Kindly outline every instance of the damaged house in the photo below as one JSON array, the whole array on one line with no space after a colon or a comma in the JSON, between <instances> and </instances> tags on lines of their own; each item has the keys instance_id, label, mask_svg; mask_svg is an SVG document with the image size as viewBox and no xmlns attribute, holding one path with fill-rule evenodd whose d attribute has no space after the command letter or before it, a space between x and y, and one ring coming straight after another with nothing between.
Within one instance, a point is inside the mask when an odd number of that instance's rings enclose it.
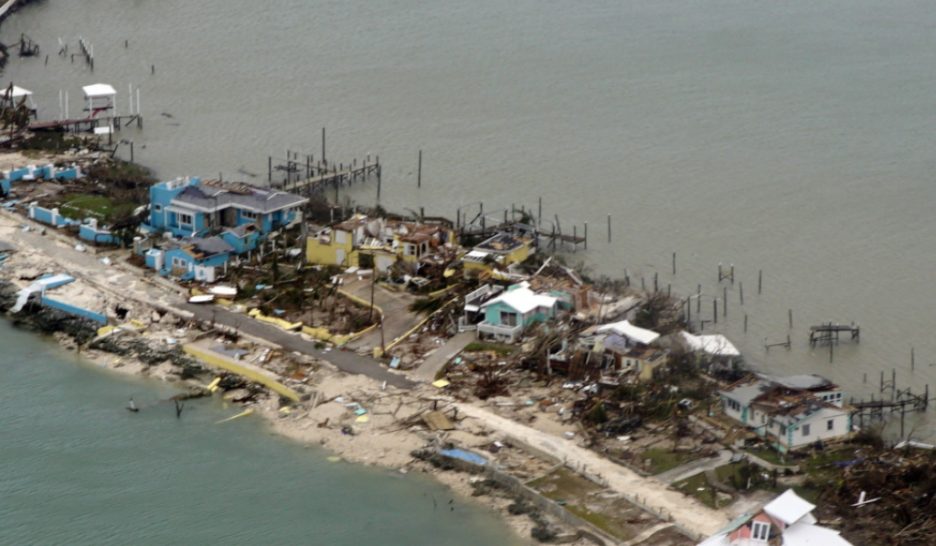
<instances>
[{"instance_id":1,"label":"damaged house","mask_svg":"<svg viewBox=\"0 0 936 546\"><path fill-rule=\"evenodd\" d=\"M753 515L745 514L731 522L727 527L699 544L698 546L853 546L850 542L841 537L838 531L817 524L817 520L812 514L816 506L803 499L790 489L774 499Z\"/></svg>"},{"instance_id":2,"label":"damaged house","mask_svg":"<svg viewBox=\"0 0 936 546\"><path fill-rule=\"evenodd\" d=\"M512 265L524 262L534 251L532 238L501 232L480 243L462 257L465 277L476 278L489 275L497 269L505 269Z\"/></svg>"},{"instance_id":3,"label":"damaged house","mask_svg":"<svg viewBox=\"0 0 936 546\"><path fill-rule=\"evenodd\" d=\"M512 286L499 295L481 304L480 309L484 316L484 320L478 324L478 337L488 337L508 342L515 342L529 326L547 321L555 317L559 308L559 299L553 296L536 292L530 289L529 283L525 282Z\"/></svg>"},{"instance_id":4,"label":"damaged house","mask_svg":"<svg viewBox=\"0 0 936 546\"><path fill-rule=\"evenodd\" d=\"M399 262L403 262L416 274L420 267L420 263L432 259L442 248L456 244L455 235L450 226L440 222L432 223L413 222L396 219L370 218L362 214L357 214L350 219L322 229L308 237L306 244L307 263L321 265L333 265L347 267L364 267L363 262L370 261L375 269L383 273Z\"/></svg>"},{"instance_id":5,"label":"damaged house","mask_svg":"<svg viewBox=\"0 0 936 546\"><path fill-rule=\"evenodd\" d=\"M578 340L573 358L583 359L587 374L592 377L601 379L604 383L617 384L626 376L630 376L640 381L648 381L652 379L656 370L669 362L669 350L655 345L660 336L657 332L635 326L626 320L618 322L591 327L583 331ZM551 355L554 367L561 366L561 359Z\"/></svg>"},{"instance_id":6,"label":"damaged house","mask_svg":"<svg viewBox=\"0 0 936 546\"><path fill-rule=\"evenodd\" d=\"M786 452L807 446L816 442L843 439L851 433L851 416L843 401L844 395L838 386L817 375L799 375L784 377L761 375L737 383L719 393L725 415L742 424L769 442L777 451Z\"/></svg>"}]
</instances>

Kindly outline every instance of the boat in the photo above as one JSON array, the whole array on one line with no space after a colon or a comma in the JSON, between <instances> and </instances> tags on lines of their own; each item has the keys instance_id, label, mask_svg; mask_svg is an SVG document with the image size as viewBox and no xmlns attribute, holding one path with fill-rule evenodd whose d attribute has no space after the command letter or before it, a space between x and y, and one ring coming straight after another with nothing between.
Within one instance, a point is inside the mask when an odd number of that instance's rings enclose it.
<instances>
[{"instance_id":1,"label":"boat","mask_svg":"<svg viewBox=\"0 0 936 546\"><path fill-rule=\"evenodd\" d=\"M229 286L220 285L218 286L214 286L209 289L209 293L217 296L226 297L235 297L237 294L237 288Z\"/></svg>"},{"instance_id":2,"label":"boat","mask_svg":"<svg viewBox=\"0 0 936 546\"><path fill-rule=\"evenodd\" d=\"M211 294L204 295L199 295L193 296L188 299L188 302L194 304L201 304L208 303L212 302L215 298L215 296Z\"/></svg>"}]
</instances>

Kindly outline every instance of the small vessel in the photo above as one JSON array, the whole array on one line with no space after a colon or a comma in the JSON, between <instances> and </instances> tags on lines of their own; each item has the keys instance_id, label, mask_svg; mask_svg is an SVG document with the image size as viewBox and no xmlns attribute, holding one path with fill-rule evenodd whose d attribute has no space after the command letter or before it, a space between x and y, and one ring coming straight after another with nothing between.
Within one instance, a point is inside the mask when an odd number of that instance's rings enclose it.
<instances>
[{"instance_id":1,"label":"small vessel","mask_svg":"<svg viewBox=\"0 0 936 546\"><path fill-rule=\"evenodd\" d=\"M214 286L209 289L209 293L217 296L226 297L233 297L237 295L237 288L231 286L217 285L219 286Z\"/></svg>"},{"instance_id":2,"label":"small vessel","mask_svg":"<svg viewBox=\"0 0 936 546\"><path fill-rule=\"evenodd\" d=\"M211 294L207 294L205 295L201 295L191 296L188 300L189 303L196 304L200 304L209 303L214 300L215 296Z\"/></svg>"},{"instance_id":3,"label":"small vessel","mask_svg":"<svg viewBox=\"0 0 936 546\"><path fill-rule=\"evenodd\" d=\"M135 413L139 412L139 408L136 405L132 397L129 400L128 407L127 405L127 410L132 412Z\"/></svg>"}]
</instances>

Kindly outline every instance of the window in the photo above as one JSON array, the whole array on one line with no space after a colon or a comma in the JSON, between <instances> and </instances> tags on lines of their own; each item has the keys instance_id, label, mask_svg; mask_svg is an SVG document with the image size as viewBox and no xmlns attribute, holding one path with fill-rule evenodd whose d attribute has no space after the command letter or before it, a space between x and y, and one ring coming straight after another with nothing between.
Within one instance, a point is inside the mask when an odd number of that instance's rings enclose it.
<instances>
[{"instance_id":1,"label":"window","mask_svg":"<svg viewBox=\"0 0 936 546\"><path fill-rule=\"evenodd\" d=\"M172 264L173 268L187 268L187 263L184 259L177 257L173 257L172 260Z\"/></svg>"},{"instance_id":2,"label":"window","mask_svg":"<svg viewBox=\"0 0 936 546\"><path fill-rule=\"evenodd\" d=\"M758 521L752 522L752 538L756 540L762 541L766 541L769 539L770 525L767 523Z\"/></svg>"},{"instance_id":3,"label":"window","mask_svg":"<svg viewBox=\"0 0 936 546\"><path fill-rule=\"evenodd\" d=\"M506 312L507 311L502 311L500 316L500 320L503 325L510 326L517 326L517 317L516 313Z\"/></svg>"},{"instance_id":4,"label":"window","mask_svg":"<svg viewBox=\"0 0 936 546\"><path fill-rule=\"evenodd\" d=\"M154 207L155 212L161 212L162 210L162 206L158 204L157 203Z\"/></svg>"},{"instance_id":5,"label":"window","mask_svg":"<svg viewBox=\"0 0 936 546\"><path fill-rule=\"evenodd\" d=\"M802 426L802 435L805 437L810 435L810 424L806 424Z\"/></svg>"},{"instance_id":6,"label":"window","mask_svg":"<svg viewBox=\"0 0 936 546\"><path fill-rule=\"evenodd\" d=\"M835 420L831 419L827 421L827 430L830 431L834 430L834 421Z\"/></svg>"},{"instance_id":7,"label":"window","mask_svg":"<svg viewBox=\"0 0 936 546\"><path fill-rule=\"evenodd\" d=\"M252 220L257 219L258 215L257 213L249 211L243 210L241 210L241 215L243 218Z\"/></svg>"},{"instance_id":8,"label":"window","mask_svg":"<svg viewBox=\"0 0 936 546\"><path fill-rule=\"evenodd\" d=\"M726 403L729 409L733 410L734 411L740 411L741 407L739 403L734 400L730 399L726 399Z\"/></svg>"},{"instance_id":9,"label":"window","mask_svg":"<svg viewBox=\"0 0 936 546\"><path fill-rule=\"evenodd\" d=\"M180 213L179 216L179 221L181 225L192 225L192 223L193 219L191 214Z\"/></svg>"}]
</instances>

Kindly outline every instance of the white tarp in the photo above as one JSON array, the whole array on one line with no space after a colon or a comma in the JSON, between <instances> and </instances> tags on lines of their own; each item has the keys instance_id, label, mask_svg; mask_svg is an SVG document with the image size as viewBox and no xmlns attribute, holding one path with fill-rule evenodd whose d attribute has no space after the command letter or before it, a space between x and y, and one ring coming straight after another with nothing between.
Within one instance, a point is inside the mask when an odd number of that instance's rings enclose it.
<instances>
[{"instance_id":1,"label":"white tarp","mask_svg":"<svg viewBox=\"0 0 936 546\"><path fill-rule=\"evenodd\" d=\"M83 91L86 97L91 98L107 97L116 95L116 90L109 84L98 83L82 87Z\"/></svg>"},{"instance_id":2,"label":"white tarp","mask_svg":"<svg viewBox=\"0 0 936 546\"><path fill-rule=\"evenodd\" d=\"M720 334L704 335L694 335L687 332L682 332L681 334L687 346L694 351L701 351L714 356L727 356L729 357L740 356L738 349L724 336Z\"/></svg>"}]
</instances>

